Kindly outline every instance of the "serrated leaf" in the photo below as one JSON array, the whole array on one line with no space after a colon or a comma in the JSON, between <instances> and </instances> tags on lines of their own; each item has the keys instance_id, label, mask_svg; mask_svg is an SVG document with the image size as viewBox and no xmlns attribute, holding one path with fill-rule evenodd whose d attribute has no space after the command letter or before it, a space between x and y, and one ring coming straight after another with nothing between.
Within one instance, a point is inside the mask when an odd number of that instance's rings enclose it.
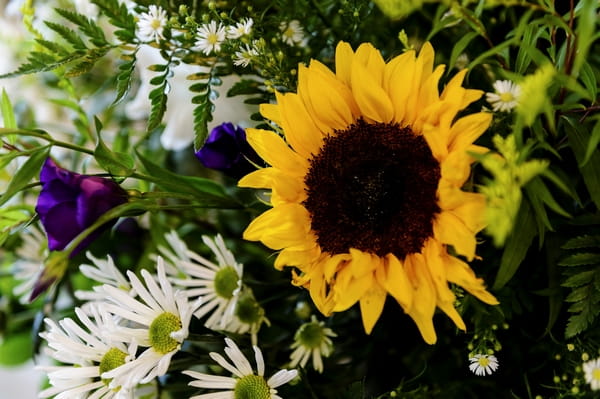
<instances>
[{"instance_id":1,"label":"serrated leaf","mask_svg":"<svg viewBox=\"0 0 600 399\"><path fill-rule=\"evenodd\" d=\"M585 235L583 236L576 237L567 241L562 247L564 249L568 249L591 248L600 248L600 235Z\"/></svg>"},{"instance_id":2,"label":"serrated leaf","mask_svg":"<svg viewBox=\"0 0 600 399\"><path fill-rule=\"evenodd\" d=\"M562 260L558 264L561 266L575 266L590 265L600 263L600 253L593 253L587 252L585 253L576 253L568 256Z\"/></svg>"},{"instance_id":3,"label":"serrated leaf","mask_svg":"<svg viewBox=\"0 0 600 399\"><path fill-rule=\"evenodd\" d=\"M600 311L600 307L597 302L588 301L584 303L585 305L580 313L570 316L566 329L565 334L565 338L570 339L582 332L586 330L593 322L596 317Z\"/></svg>"},{"instance_id":4,"label":"serrated leaf","mask_svg":"<svg viewBox=\"0 0 600 399\"><path fill-rule=\"evenodd\" d=\"M49 50L50 52L54 53L63 57L68 55L71 53L66 48L59 44L47 40L41 39L37 38L39 39L35 39L36 43L37 43L42 46Z\"/></svg>"},{"instance_id":5,"label":"serrated leaf","mask_svg":"<svg viewBox=\"0 0 600 399\"><path fill-rule=\"evenodd\" d=\"M580 302L589 297L589 290L586 284L585 286L576 288L577 289L573 289L565 299L566 302Z\"/></svg>"},{"instance_id":6,"label":"serrated leaf","mask_svg":"<svg viewBox=\"0 0 600 399\"><path fill-rule=\"evenodd\" d=\"M113 105L117 104L126 97L130 88L137 59L134 57L129 61L122 63L119 67L120 72L117 76L117 88L116 86L117 94L115 100L113 101Z\"/></svg>"},{"instance_id":7,"label":"serrated leaf","mask_svg":"<svg viewBox=\"0 0 600 399\"><path fill-rule=\"evenodd\" d=\"M17 193L23 189L36 175L38 175L44 162L48 156L51 146L44 146L32 153L29 158L19 169L14 175L4 193L0 197L0 206L5 203Z\"/></svg>"},{"instance_id":8,"label":"serrated leaf","mask_svg":"<svg viewBox=\"0 0 600 399\"><path fill-rule=\"evenodd\" d=\"M58 8L54 8L56 12L63 17L78 26L78 29L85 35L86 35L95 46L100 47L108 45L109 43L106 39L103 29L98 26L93 20L79 13L72 11Z\"/></svg>"},{"instance_id":9,"label":"serrated leaf","mask_svg":"<svg viewBox=\"0 0 600 399\"><path fill-rule=\"evenodd\" d=\"M595 270L589 270L579 273L575 274L566 279L560 286L572 288L580 287L584 285L589 284L593 279L596 272Z\"/></svg>"},{"instance_id":10,"label":"serrated leaf","mask_svg":"<svg viewBox=\"0 0 600 399\"><path fill-rule=\"evenodd\" d=\"M165 93L167 85L166 82L161 86L154 89L150 92L149 97L151 101L151 110L148 122L147 131L149 132L153 130L161 124L164 114L166 110L166 106L168 98L167 94Z\"/></svg>"},{"instance_id":11,"label":"serrated leaf","mask_svg":"<svg viewBox=\"0 0 600 399\"><path fill-rule=\"evenodd\" d=\"M114 34L117 38L123 42L130 43L134 42L136 25L135 19L127 7L125 2L120 3L118 0L92 0L92 3L98 6L102 13L108 17L111 24L116 27L121 28L116 30Z\"/></svg>"},{"instance_id":12,"label":"serrated leaf","mask_svg":"<svg viewBox=\"0 0 600 399\"><path fill-rule=\"evenodd\" d=\"M76 49L83 50L87 50L87 46L77 33L69 28L62 24L55 23L50 21L43 21L48 27L59 35Z\"/></svg>"},{"instance_id":13,"label":"serrated leaf","mask_svg":"<svg viewBox=\"0 0 600 399\"><path fill-rule=\"evenodd\" d=\"M519 221L519 228L514 229L506 242L504 251L501 259L500 266L492 289L497 290L501 288L511 279L518 269L526 255L529 248L536 234L536 226L532 210L527 200L523 200L516 219Z\"/></svg>"}]
</instances>

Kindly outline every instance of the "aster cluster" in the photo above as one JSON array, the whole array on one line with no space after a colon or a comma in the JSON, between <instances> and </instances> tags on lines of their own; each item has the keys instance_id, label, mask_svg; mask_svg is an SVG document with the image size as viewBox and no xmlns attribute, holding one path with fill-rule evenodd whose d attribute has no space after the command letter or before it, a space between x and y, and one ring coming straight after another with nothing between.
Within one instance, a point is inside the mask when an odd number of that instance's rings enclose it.
<instances>
[{"instance_id":1,"label":"aster cluster","mask_svg":"<svg viewBox=\"0 0 600 399\"><path fill-rule=\"evenodd\" d=\"M597 1L363 1L355 0L153 1L149 0L0 1L0 155L0 366L13 366L32 359L48 381L37 390L41 399L224 399L528 397L588 398L600 391L600 203L599 5ZM4 382L0 367L0 396L26 398Z\"/></svg>"}]
</instances>

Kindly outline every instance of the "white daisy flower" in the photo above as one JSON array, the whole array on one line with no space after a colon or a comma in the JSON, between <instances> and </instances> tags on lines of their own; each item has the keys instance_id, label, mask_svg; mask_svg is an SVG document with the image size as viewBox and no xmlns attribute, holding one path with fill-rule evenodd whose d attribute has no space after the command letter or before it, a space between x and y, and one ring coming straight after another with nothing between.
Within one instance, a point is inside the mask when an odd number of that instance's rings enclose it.
<instances>
[{"instance_id":1,"label":"white daisy flower","mask_svg":"<svg viewBox=\"0 0 600 399\"><path fill-rule=\"evenodd\" d=\"M101 284L93 287L93 291L88 291L76 290L75 295L79 300L89 301L84 307L86 311L89 304L95 302L104 302L107 294L104 289L104 285L110 285L128 292L130 296L134 296L135 292L132 288L130 283L116 266L112 258L108 255L106 259L95 258L90 252L86 252L86 256L94 265L82 264L79 268L82 274L88 278Z\"/></svg>"},{"instance_id":2,"label":"white daisy flower","mask_svg":"<svg viewBox=\"0 0 600 399\"><path fill-rule=\"evenodd\" d=\"M222 44L226 37L226 31L224 26L221 23L217 24L214 20L209 22L211 23L204 24L197 29L197 40L194 45L201 51L208 55L214 52L216 53L220 51Z\"/></svg>"},{"instance_id":3,"label":"white daisy flower","mask_svg":"<svg viewBox=\"0 0 600 399\"><path fill-rule=\"evenodd\" d=\"M495 112L502 111L509 111L516 107L521 91L520 86L508 80L497 80L493 85L496 93L486 93L486 100L491 104L493 109Z\"/></svg>"},{"instance_id":4,"label":"white daisy flower","mask_svg":"<svg viewBox=\"0 0 600 399\"><path fill-rule=\"evenodd\" d=\"M190 304L184 292L175 291L166 277L163 260L160 256L157 261L157 281L146 269L141 272L145 285L140 280L133 272L128 271L128 277L131 285L141 300L132 297L126 292L111 285L105 285L104 289L107 294L107 300L114 303L107 303L103 306L110 314L118 316L124 321L129 322L128 326L112 324L109 329L111 335L120 339L129 340L147 349L133 361L111 370L103 374L103 378L112 378L111 387L116 387L120 386L131 387L141 383L146 383L158 376L164 375L167 371L172 357L180 348L182 343L189 333L189 325L192 314L200 304L200 299Z\"/></svg>"},{"instance_id":5,"label":"white daisy flower","mask_svg":"<svg viewBox=\"0 0 600 399\"><path fill-rule=\"evenodd\" d=\"M290 356L290 367L295 367L299 365L304 368L311 356L313 367L316 371L323 373L323 364L322 357L328 357L331 353L333 348L333 344L330 337L338 336L330 328L324 327L324 322L320 321L320 323L313 314L310 322L303 324L297 331L294 337L295 341L290 348L294 350Z\"/></svg>"},{"instance_id":6,"label":"white daisy flower","mask_svg":"<svg viewBox=\"0 0 600 399\"><path fill-rule=\"evenodd\" d=\"M264 377L265 365L261 350L257 346L253 346L257 368L257 373L255 374L249 361L231 339L225 338L227 346L224 350L233 364L229 363L223 356L215 352L210 352L210 357L226 370L232 373L232 377L210 375L190 370L183 371L182 373L196 379L188 384L194 387L209 389L226 389L226 391L196 395L189 399L218 399L241 398L241 397L259 399L282 399L277 394L276 388L287 383L297 376L297 370L281 369L267 380Z\"/></svg>"},{"instance_id":7,"label":"white daisy flower","mask_svg":"<svg viewBox=\"0 0 600 399\"><path fill-rule=\"evenodd\" d=\"M246 18L232 26L227 27L227 39L237 39L243 36L247 36L251 33L253 24L253 18Z\"/></svg>"},{"instance_id":8,"label":"white daisy flower","mask_svg":"<svg viewBox=\"0 0 600 399\"><path fill-rule=\"evenodd\" d=\"M600 358L596 358L598 359L588 361L583 363L582 367L586 381L590 386L593 391L600 390Z\"/></svg>"},{"instance_id":9,"label":"white daisy flower","mask_svg":"<svg viewBox=\"0 0 600 399\"><path fill-rule=\"evenodd\" d=\"M29 303L29 299L33 288L44 268L44 263L48 253L46 236L40 229L33 227L24 232L21 236L23 242L15 251L18 258L12 267L13 276L18 283L13 289L13 294L19 298L19 302L23 304Z\"/></svg>"},{"instance_id":10,"label":"white daisy flower","mask_svg":"<svg viewBox=\"0 0 600 399\"><path fill-rule=\"evenodd\" d=\"M255 47L248 45L244 45L246 46L240 49L240 50L235 52L235 57L233 61L234 65L238 66L247 67L251 63L253 59L259 55L258 51Z\"/></svg>"},{"instance_id":11,"label":"white daisy flower","mask_svg":"<svg viewBox=\"0 0 600 399\"><path fill-rule=\"evenodd\" d=\"M480 354L476 354L469 358L470 363L469 368L472 372L478 376L484 376L488 374L490 375L494 373L499 365L498 359L494 355Z\"/></svg>"},{"instance_id":12,"label":"white daisy flower","mask_svg":"<svg viewBox=\"0 0 600 399\"><path fill-rule=\"evenodd\" d=\"M175 259L163 248L158 248L161 252L175 267L178 271L184 274L185 278L172 277L171 281L177 286L182 288L189 297L201 297L203 301L202 306L193 314L198 318L210 315L205 322L206 328L223 330L232 319L242 285L243 265L238 263L232 253L228 250L222 237L218 235L213 239L206 236L202 236L203 243L208 246L216 258L215 263L189 250L184 242L173 232L166 235L166 239L177 254Z\"/></svg>"},{"instance_id":13,"label":"white daisy flower","mask_svg":"<svg viewBox=\"0 0 600 399\"><path fill-rule=\"evenodd\" d=\"M307 41L305 37L304 30L299 21L297 20L292 20L288 22L281 22L280 27L281 34L283 42L291 46L298 45L302 47L306 45Z\"/></svg>"},{"instance_id":14,"label":"white daisy flower","mask_svg":"<svg viewBox=\"0 0 600 399\"><path fill-rule=\"evenodd\" d=\"M101 377L104 372L111 370L130 361L134 358L136 350L135 344L125 345L124 341L116 340L105 334L102 328L111 317L107 314L102 312L96 307L92 312L93 318L88 317L81 309L76 308L75 312L83 327L70 318L66 318L57 323L50 319L44 319L48 327L48 331L39 334L48 344L48 355L59 361L71 365L67 366L38 366L38 370L47 371L51 387L46 389L39 394L39 398L48 398L57 394L56 398L84 398L120 399L131 398L131 392L124 387L115 387L109 386L111 381Z\"/></svg>"},{"instance_id":15,"label":"white daisy flower","mask_svg":"<svg viewBox=\"0 0 600 399\"><path fill-rule=\"evenodd\" d=\"M142 13L139 17L137 24L138 34L138 38L142 41L155 41L158 43L160 39L165 39L163 32L167 24L167 14L165 10L158 6L154 5L149 5L147 13Z\"/></svg>"}]
</instances>

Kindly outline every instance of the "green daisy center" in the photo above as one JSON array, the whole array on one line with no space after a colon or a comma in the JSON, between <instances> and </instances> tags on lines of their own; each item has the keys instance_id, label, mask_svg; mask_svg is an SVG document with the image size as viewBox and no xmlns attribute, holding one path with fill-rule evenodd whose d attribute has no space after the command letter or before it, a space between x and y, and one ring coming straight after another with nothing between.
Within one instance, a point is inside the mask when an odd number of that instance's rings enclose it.
<instances>
[{"instance_id":1,"label":"green daisy center","mask_svg":"<svg viewBox=\"0 0 600 399\"><path fill-rule=\"evenodd\" d=\"M264 315L264 311L255 299L251 293L243 293L240 297L236 305L235 314L239 319L242 323L251 324L259 323L263 319Z\"/></svg>"},{"instance_id":2,"label":"green daisy center","mask_svg":"<svg viewBox=\"0 0 600 399\"><path fill-rule=\"evenodd\" d=\"M592 376L593 380L598 381L600 381L600 368L595 368L592 372Z\"/></svg>"},{"instance_id":3,"label":"green daisy center","mask_svg":"<svg viewBox=\"0 0 600 399\"><path fill-rule=\"evenodd\" d=\"M113 347L106 352L102 358L99 365L99 374L101 375L122 365L125 364L125 360L128 354L124 352L117 348ZM102 380L107 386L110 380Z\"/></svg>"},{"instance_id":4,"label":"green daisy center","mask_svg":"<svg viewBox=\"0 0 600 399\"><path fill-rule=\"evenodd\" d=\"M166 354L174 350L178 347L179 343L178 341L171 337L171 333L178 331L182 328L182 324L180 318L173 314L168 312L165 312L158 316L151 324L149 330L149 337L151 345L158 353Z\"/></svg>"},{"instance_id":5,"label":"green daisy center","mask_svg":"<svg viewBox=\"0 0 600 399\"><path fill-rule=\"evenodd\" d=\"M234 399L271 399L270 388L265 380L262 376L252 375L247 375L237 381L234 390Z\"/></svg>"},{"instance_id":6,"label":"green daisy center","mask_svg":"<svg viewBox=\"0 0 600 399\"><path fill-rule=\"evenodd\" d=\"M310 322L312 323L307 323L301 326L296 335L295 339L301 343L301 345L307 348L318 348L322 343L324 338L323 327L318 323Z\"/></svg>"},{"instance_id":7,"label":"green daisy center","mask_svg":"<svg viewBox=\"0 0 600 399\"><path fill-rule=\"evenodd\" d=\"M485 357L482 357L478 359L478 363L481 367L485 368L486 367L490 364L490 360L489 359Z\"/></svg>"},{"instance_id":8,"label":"green daisy center","mask_svg":"<svg viewBox=\"0 0 600 399\"><path fill-rule=\"evenodd\" d=\"M225 267L220 269L216 274L214 280L214 288L217 295L222 298L229 299L233 297L234 292L238 287L239 277L237 272L234 267L230 266Z\"/></svg>"}]
</instances>

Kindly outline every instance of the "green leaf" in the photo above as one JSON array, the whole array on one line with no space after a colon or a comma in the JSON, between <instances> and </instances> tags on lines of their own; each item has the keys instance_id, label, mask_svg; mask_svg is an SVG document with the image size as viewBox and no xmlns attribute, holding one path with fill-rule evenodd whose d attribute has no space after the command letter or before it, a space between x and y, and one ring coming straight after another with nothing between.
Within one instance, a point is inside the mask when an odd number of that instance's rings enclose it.
<instances>
[{"instance_id":1,"label":"green leaf","mask_svg":"<svg viewBox=\"0 0 600 399\"><path fill-rule=\"evenodd\" d=\"M565 122L565 130L567 134L569 144L575 156L586 187L592 200L595 204L597 208L600 208L600 152L596 151L590 156L588 161L584 164L585 156L591 137L590 133L585 129L585 126L569 118L562 117L561 121Z\"/></svg>"},{"instance_id":2,"label":"green leaf","mask_svg":"<svg viewBox=\"0 0 600 399\"><path fill-rule=\"evenodd\" d=\"M87 46L77 33L69 28L62 24L55 23L50 21L43 21L49 28L57 33L70 44L76 49L83 50L87 50Z\"/></svg>"},{"instance_id":3,"label":"green leaf","mask_svg":"<svg viewBox=\"0 0 600 399\"><path fill-rule=\"evenodd\" d=\"M162 85L154 89L149 93L149 97L151 101L151 110L149 118L147 128L148 133L153 130L161 124L163 116L166 110L166 106L168 98L166 93L167 85L166 80Z\"/></svg>"},{"instance_id":4,"label":"green leaf","mask_svg":"<svg viewBox=\"0 0 600 399\"><path fill-rule=\"evenodd\" d=\"M565 333L565 338L569 339L586 330L594 321L596 317L600 312L600 307L598 303L600 298L596 297L586 301L576 303L573 305L579 305L580 313L570 316ZM574 312L574 308L573 306L569 308L569 312Z\"/></svg>"},{"instance_id":5,"label":"green leaf","mask_svg":"<svg viewBox=\"0 0 600 399\"><path fill-rule=\"evenodd\" d=\"M465 35L454 45L449 61L448 65L453 66L455 65L458 58L463 52L468 45L474 38L479 36L477 32L470 32ZM453 68L448 68L448 75Z\"/></svg>"},{"instance_id":6,"label":"green leaf","mask_svg":"<svg viewBox=\"0 0 600 399\"><path fill-rule=\"evenodd\" d=\"M585 89L587 90L589 94L592 99L598 98L598 85L596 77L592 68L588 62L584 62L581 68L579 77L584 85Z\"/></svg>"},{"instance_id":7,"label":"green leaf","mask_svg":"<svg viewBox=\"0 0 600 399\"><path fill-rule=\"evenodd\" d=\"M564 249L594 248L592 247L600 248L600 235L585 235L583 236L575 237L566 242L562 247Z\"/></svg>"},{"instance_id":8,"label":"green leaf","mask_svg":"<svg viewBox=\"0 0 600 399\"><path fill-rule=\"evenodd\" d=\"M17 193L23 189L32 179L34 177L38 175L44 162L48 156L51 146L40 147L36 152L32 153L28 160L27 160L15 174L11 180L5 192L0 197L0 206L5 203Z\"/></svg>"},{"instance_id":9,"label":"green leaf","mask_svg":"<svg viewBox=\"0 0 600 399\"><path fill-rule=\"evenodd\" d=\"M0 109L3 120L3 127L5 128L16 129L17 127L16 119L14 114L12 105L8 96L5 90L3 88L0 103ZM16 141L17 135L12 135L7 137L10 144L14 144ZM4 166L0 166L1 170Z\"/></svg>"},{"instance_id":10,"label":"green leaf","mask_svg":"<svg viewBox=\"0 0 600 399\"><path fill-rule=\"evenodd\" d=\"M24 363L30 359L33 354L33 341L29 332L22 332L14 335L10 335L0 342L0 365L7 366L16 366Z\"/></svg>"},{"instance_id":11,"label":"green leaf","mask_svg":"<svg viewBox=\"0 0 600 399\"><path fill-rule=\"evenodd\" d=\"M134 70L135 70L136 61L135 54L137 53L137 49L136 49L131 60L123 63L119 65L119 72L117 76L117 88L116 86L117 94L115 100L113 101L113 105L117 104L125 98L130 88Z\"/></svg>"},{"instance_id":12,"label":"green leaf","mask_svg":"<svg viewBox=\"0 0 600 399\"><path fill-rule=\"evenodd\" d=\"M536 225L532 211L528 201L524 199L521 204L516 220L519 220L519 227L513 230L512 234L508 237L501 260L500 265L493 287L494 291L500 289L511 279L518 269L526 255L529 248L536 234Z\"/></svg>"},{"instance_id":13,"label":"green leaf","mask_svg":"<svg viewBox=\"0 0 600 399\"><path fill-rule=\"evenodd\" d=\"M596 153L598 145L600 142L600 119L599 117L593 129L589 140L587 146L584 158L581 163L582 166L584 166L588 163L592 156Z\"/></svg>"},{"instance_id":14,"label":"green leaf","mask_svg":"<svg viewBox=\"0 0 600 399\"><path fill-rule=\"evenodd\" d=\"M107 16L111 24L116 27L121 28L114 31L114 35L123 42L132 43L135 41L135 34L136 24L134 16L129 11L125 2L119 2L119 0L92 0L92 3L98 6L102 13Z\"/></svg>"},{"instance_id":15,"label":"green leaf","mask_svg":"<svg viewBox=\"0 0 600 399\"><path fill-rule=\"evenodd\" d=\"M82 33L86 35L95 46L100 47L108 45L109 43L106 39L103 29L101 28L92 20L83 15L73 11L58 8L54 8L56 12L63 17L78 26L78 28Z\"/></svg>"},{"instance_id":16,"label":"green leaf","mask_svg":"<svg viewBox=\"0 0 600 399\"><path fill-rule=\"evenodd\" d=\"M239 207L239 203L226 194L222 186L212 180L198 177L187 176L176 174L154 163L149 159L138 153L138 157L142 163L147 173L155 179L155 183L163 189L178 193L189 194L194 197L194 203L202 205L206 207L225 208L235 208Z\"/></svg>"},{"instance_id":17,"label":"green leaf","mask_svg":"<svg viewBox=\"0 0 600 399\"><path fill-rule=\"evenodd\" d=\"M598 19L596 7L597 7L597 0L581 0L578 4L578 13L576 33L576 44L575 59L573 63L572 72L572 76L578 76L580 68L587 57L592 42L596 39L594 35Z\"/></svg>"},{"instance_id":18,"label":"green leaf","mask_svg":"<svg viewBox=\"0 0 600 399\"><path fill-rule=\"evenodd\" d=\"M574 288L589 284L597 273L593 270L588 270L577 274L572 275L563 282L561 286L565 287Z\"/></svg>"},{"instance_id":19,"label":"green leaf","mask_svg":"<svg viewBox=\"0 0 600 399\"><path fill-rule=\"evenodd\" d=\"M94 157L100 166L106 170L112 175L122 177L130 176L134 171L134 160L132 156L126 153L116 152L110 150L103 141L98 131L98 142L94 152Z\"/></svg>"},{"instance_id":20,"label":"green leaf","mask_svg":"<svg viewBox=\"0 0 600 399\"><path fill-rule=\"evenodd\" d=\"M559 266L576 266L597 264L600 263L600 254L596 253L587 252L583 253L577 253L570 255L559 262Z\"/></svg>"}]
</instances>

